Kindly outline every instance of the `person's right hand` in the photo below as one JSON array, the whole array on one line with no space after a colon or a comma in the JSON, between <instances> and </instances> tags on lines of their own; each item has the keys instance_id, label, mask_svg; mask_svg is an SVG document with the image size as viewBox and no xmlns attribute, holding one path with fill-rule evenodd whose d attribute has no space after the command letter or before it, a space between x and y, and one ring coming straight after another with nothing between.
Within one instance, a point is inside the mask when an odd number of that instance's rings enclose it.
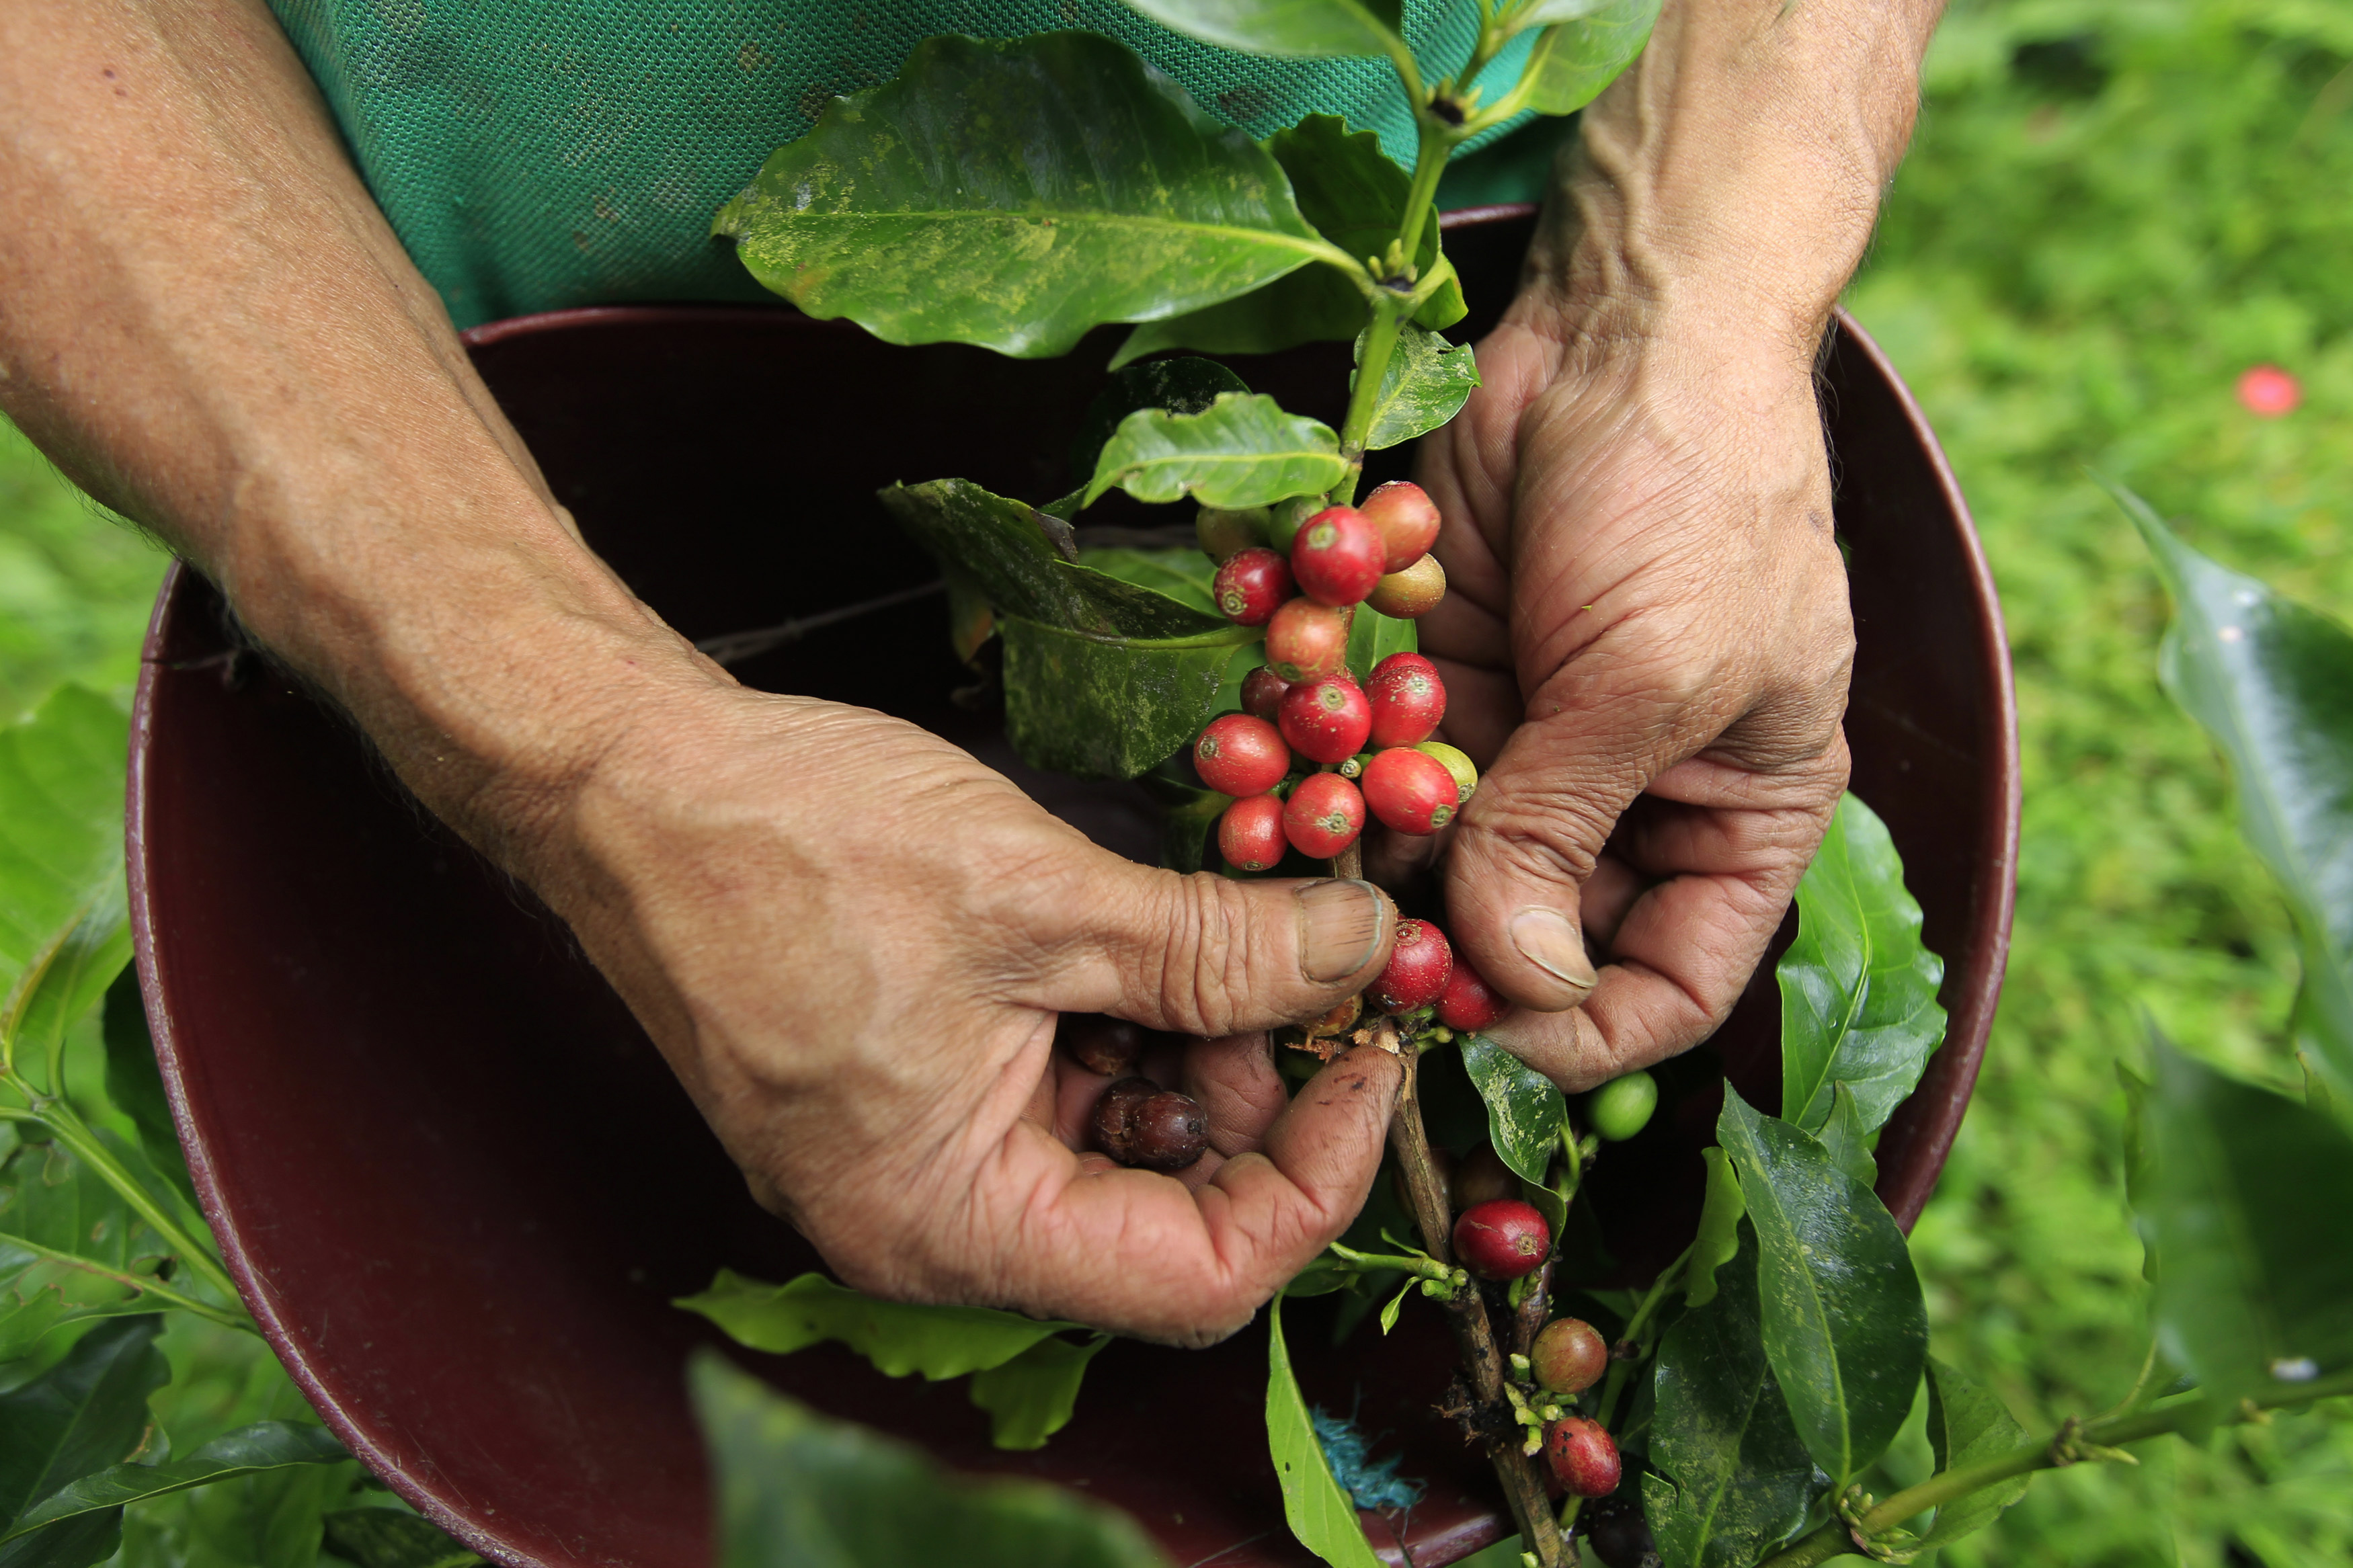
<instances>
[{"instance_id":1,"label":"person's right hand","mask_svg":"<svg viewBox=\"0 0 2353 1568\"><path fill-rule=\"evenodd\" d=\"M795 1222L849 1284L892 1298L1008 1306L1166 1341L1205 1343L1229 1333L1352 1221L1377 1166L1398 1074L1396 1058L1367 1046L1339 1058L1287 1100L1261 1029L1320 1013L1368 983L1385 959L1397 921L1388 900L1365 882L1235 881L1145 868L1097 847L965 752L906 723L871 711L713 684L701 699L624 734L555 815L542 814L521 864L647 1026L764 1203ZM1105 1082L1052 1050L1057 1011L1108 1012L1192 1037L1182 1084L1208 1111L1213 1151L1181 1181L1082 1154L1079 1132Z\"/></svg>"}]
</instances>

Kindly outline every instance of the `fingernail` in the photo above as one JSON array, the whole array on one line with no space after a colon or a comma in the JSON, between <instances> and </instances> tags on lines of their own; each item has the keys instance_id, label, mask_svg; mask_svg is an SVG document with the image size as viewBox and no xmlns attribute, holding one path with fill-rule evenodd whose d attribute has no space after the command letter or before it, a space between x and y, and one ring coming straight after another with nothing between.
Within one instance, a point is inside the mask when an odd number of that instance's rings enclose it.
<instances>
[{"instance_id":1,"label":"fingernail","mask_svg":"<svg viewBox=\"0 0 2353 1568\"><path fill-rule=\"evenodd\" d=\"M1523 956L1563 983L1577 989L1581 995L1592 992L1599 977L1586 952L1579 930L1556 910L1534 907L1522 910L1513 917L1508 929L1514 944Z\"/></svg>"},{"instance_id":2,"label":"fingernail","mask_svg":"<svg viewBox=\"0 0 2353 1568\"><path fill-rule=\"evenodd\" d=\"M1388 901L1372 884L1360 880L1333 879L1310 883L1297 893L1301 928L1302 971L1312 982L1327 983L1345 978L1370 963L1388 935L1389 916Z\"/></svg>"}]
</instances>

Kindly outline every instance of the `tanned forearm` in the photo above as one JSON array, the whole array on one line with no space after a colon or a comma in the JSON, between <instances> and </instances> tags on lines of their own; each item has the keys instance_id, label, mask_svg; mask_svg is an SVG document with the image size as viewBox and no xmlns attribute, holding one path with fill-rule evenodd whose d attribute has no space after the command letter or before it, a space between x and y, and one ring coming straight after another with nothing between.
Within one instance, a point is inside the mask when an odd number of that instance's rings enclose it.
<instances>
[{"instance_id":1,"label":"tanned forearm","mask_svg":"<svg viewBox=\"0 0 2353 1568\"><path fill-rule=\"evenodd\" d=\"M438 299L411 264L345 157L323 102L260 0L60 1L0 8L0 405L90 492L157 533L218 583L254 635L352 711L428 805L505 858L593 757L655 700L723 679L657 622L582 544L469 362Z\"/></svg>"}]
</instances>

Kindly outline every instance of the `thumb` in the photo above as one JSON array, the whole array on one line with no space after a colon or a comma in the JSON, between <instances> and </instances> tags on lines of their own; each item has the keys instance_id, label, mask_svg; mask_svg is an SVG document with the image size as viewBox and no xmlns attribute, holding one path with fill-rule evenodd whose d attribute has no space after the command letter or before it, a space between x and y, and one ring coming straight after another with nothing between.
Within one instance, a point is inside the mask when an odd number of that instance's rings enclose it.
<instances>
[{"instance_id":1,"label":"thumb","mask_svg":"<svg viewBox=\"0 0 2353 1568\"><path fill-rule=\"evenodd\" d=\"M1062 1011L1105 1011L1155 1027L1210 1038L1314 1019L1372 982L1386 961L1398 924L1397 911L1386 894L1367 881L1346 879L1240 881L1212 873L1181 875L1105 856L1089 870L1087 889L1069 905L1062 939L1048 946L1058 957L1035 1004Z\"/></svg>"}]
</instances>

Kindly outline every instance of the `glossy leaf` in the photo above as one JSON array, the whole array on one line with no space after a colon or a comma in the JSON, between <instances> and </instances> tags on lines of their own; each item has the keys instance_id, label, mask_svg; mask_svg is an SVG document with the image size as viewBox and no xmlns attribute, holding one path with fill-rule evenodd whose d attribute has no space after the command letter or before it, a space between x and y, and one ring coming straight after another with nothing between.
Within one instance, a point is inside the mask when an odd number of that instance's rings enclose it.
<instances>
[{"instance_id":1,"label":"glossy leaf","mask_svg":"<svg viewBox=\"0 0 2353 1568\"><path fill-rule=\"evenodd\" d=\"M1383 659L1395 653L1418 651L1418 623L1413 620L1387 616L1360 603L1353 612L1346 657L1347 665L1359 682L1368 679L1372 669Z\"/></svg>"},{"instance_id":2,"label":"glossy leaf","mask_svg":"<svg viewBox=\"0 0 2353 1568\"><path fill-rule=\"evenodd\" d=\"M1382 151L1377 134L1350 131L1341 117L1315 114L1264 142L1288 175L1302 215L1334 246L1351 258L1385 257L1401 225L1411 183L1409 174ZM1370 307L1360 284L1334 266L1303 268L1250 293L1199 310L1136 327L1113 358L1114 366L1176 346L1218 353L1267 353L1314 341L1352 342L1369 320ZM1452 325L1468 312L1458 279L1449 278L1415 315L1419 324L1435 330ZM1439 263L1440 235L1435 223L1426 226L1414 256L1419 277Z\"/></svg>"},{"instance_id":3,"label":"glossy leaf","mask_svg":"<svg viewBox=\"0 0 2353 1568\"><path fill-rule=\"evenodd\" d=\"M741 1344L772 1353L788 1353L828 1340L841 1342L892 1377L918 1373L934 1382L1001 1365L1058 1331L1083 1330L1082 1325L978 1307L928 1305L884 1300L843 1287L817 1273L805 1274L782 1286L767 1285L722 1268L708 1291L678 1300L674 1304L710 1319Z\"/></svg>"},{"instance_id":4,"label":"glossy leaf","mask_svg":"<svg viewBox=\"0 0 2353 1568\"><path fill-rule=\"evenodd\" d=\"M1132 1518L1071 1490L1026 1479L964 1477L946 1470L920 1450L862 1426L826 1417L704 1350L690 1364L690 1386L715 1476L719 1568L899 1568L952 1558L959 1568L1166 1568L1166 1561Z\"/></svg>"},{"instance_id":5,"label":"glossy leaf","mask_svg":"<svg viewBox=\"0 0 2353 1568\"><path fill-rule=\"evenodd\" d=\"M75 1321L156 1311L174 1295L155 1276L169 1249L134 1218L120 1194L60 1146L44 1143L18 1146L0 1167L0 1362L26 1354L51 1329Z\"/></svg>"},{"instance_id":6,"label":"glossy leaf","mask_svg":"<svg viewBox=\"0 0 2353 1568\"><path fill-rule=\"evenodd\" d=\"M1946 1015L1935 999L1943 974L1943 961L1920 942L1921 910L1904 886L1901 862L1882 820L1851 794L1841 800L1824 842L1796 891L1799 932L1777 966L1782 1014L1783 1116L1805 1131L1818 1132L1830 1119L1838 1085L1852 1090L1864 1132L1877 1130L1915 1087L1945 1031Z\"/></svg>"},{"instance_id":7,"label":"glossy leaf","mask_svg":"<svg viewBox=\"0 0 2353 1568\"><path fill-rule=\"evenodd\" d=\"M138 1447L148 1423L147 1397L170 1380L170 1367L154 1343L162 1321L149 1314L101 1323L89 1331L54 1368L0 1397L0 1516L13 1522L73 1481L126 1459ZM84 1568L111 1554L120 1537L120 1510L110 1510L65 1523L39 1537L0 1546L0 1563L7 1568Z\"/></svg>"},{"instance_id":8,"label":"glossy leaf","mask_svg":"<svg viewBox=\"0 0 2353 1568\"><path fill-rule=\"evenodd\" d=\"M1738 1179L1723 1150L1711 1147L1701 1152L1706 1171L1705 1192L1701 1216L1685 1274L1686 1306L1702 1307L1715 1299L1718 1289L1716 1272L1738 1254L1740 1244L1739 1223L1746 1209Z\"/></svg>"},{"instance_id":9,"label":"glossy leaf","mask_svg":"<svg viewBox=\"0 0 2353 1568\"><path fill-rule=\"evenodd\" d=\"M1139 409L1156 408L1179 415L1206 411L1224 392L1248 393L1248 386L1237 374L1210 359L1187 356L1120 369L1091 404L1071 447L1071 474L1083 477L1092 475L1102 448L1124 417ZM1308 270L1329 272L1329 268Z\"/></svg>"},{"instance_id":10,"label":"glossy leaf","mask_svg":"<svg viewBox=\"0 0 2353 1568\"><path fill-rule=\"evenodd\" d=\"M1450 345L1443 337L1409 322L1404 324L1381 379L1365 445L1367 450L1378 450L1410 440L1450 421L1481 383L1471 345ZM1360 360L1364 342L1359 337L1356 352Z\"/></svg>"},{"instance_id":11,"label":"glossy leaf","mask_svg":"<svg viewBox=\"0 0 2353 1568\"><path fill-rule=\"evenodd\" d=\"M1262 147L1203 114L1176 84L1110 38L1080 31L999 41L949 35L918 43L895 79L828 105L810 133L770 154L752 186L720 212L712 232L738 239L741 258L758 281L821 320L846 316L889 342L965 342L1022 357L1062 354L1096 324L1159 319L1245 293L1325 253L1326 246L1298 211L1281 170Z\"/></svg>"},{"instance_id":12,"label":"glossy leaf","mask_svg":"<svg viewBox=\"0 0 2353 1568\"><path fill-rule=\"evenodd\" d=\"M34 1009L49 970L64 987L53 1003L92 1002L112 977L113 968L100 975L111 952L115 970L127 953L127 938L110 935L121 904L122 814L128 733L128 717L111 701L79 686L57 689L29 718L0 728L0 1038L11 1045L23 1026L42 1021Z\"/></svg>"},{"instance_id":13,"label":"glossy leaf","mask_svg":"<svg viewBox=\"0 0 2353 1568\"><path fill-rule=\"evenodd\" d=\"M322 1520L325 1550L358 1568L468 1568L482 1560L426 1520L406 1510L386 1507L364 1507L328 1512Z\"/></svg>"},{"instance_id":14,"label":"glossy leaf","mask_svg":"<svg viewBox=\"0 0 2353 1568\"><path fill-rule=\"evenodd\" d=\"M1124 0L1133 9L1177 32L1240 53L1290 58L1342 58L1386 55L1403 48L1397 4L1361 5L1358 0Z\"/></svg>"},{"instance_id":15,"label":"glossy leaf","mask_svg":"<svg viewBox=\"0 0 2353 1568\"><path fill-rule=\"evenodd\" d=\"M1269 1306L1270 1367L1265 1417L1267 1438L1282 1490L1286 1522L1299 1543L1334 1568L1375 1568L1378 1562L1364 1533L1354 1500L1335 1479L1292 1368L1282 1325L1282 1295L1277 1295Z\"/></svg>"},{"instance_id":16,"label":"glossy leaf","mask_svg":"<svg viewBox=\"0 0 2353 1568\"><path fill-rule=\"evenodd\" d=\"M1758 1245L1762 1342L1802 1440L1824 1470L1843 1483L1883 1453L1911 1410L1926 1355L1926 1325L1921 1289L1901 1231L1874 1194L1839 1171L1820 1142L1787 1122L1759 1115L1729 1089L1718 1125L1719 1142L1735 1163Z\"/></svg>"},{"instance_id":17,"label":"glossy leaf","mask_svg":"<svg viewBox=\"0 0 2353 1568\"><path fill-rule=\"evenodd\" d=\"M1818 1134L1837 1167L1860 1185L1868 1188L1874 1186L1877 1173L1871 1132L1864 1125L1859 1101L1850 1085L1837 1084L1833 1110Z\"/></svg>"},{"instance_id":18,"label":"glossy leaf","mask_svg":"<svg viewBox=\"0 0 2353 1568\"><path fill-rule=\"evenodd\" d=\"M147 1163L169 1182L190 1213L196 1212L196 1198L162 1079L135 973L126 969L108 990L103 1005L102 1035L106 1063L104 1079L107 1100L132 1120Z\"/></svg>"},{"instance_id":19,"label":"glossy leaf","mask_svg":"<svg viewBox=\"0 0 2353 1568\"><path fill-rule=\"evenodd\" d=\"M101 998L132 955L126 890L119 865L79 912L77 920L45 947L19 979L0 1015L0 1036L7 1041L6 1058L17 1061L38 1059L45 1063L45 1078L53 1080L68 1033Z\"/></svg>"},{"instance_id":20,"label":"glossy leaf","mask_svg":"<svg viewBox=\"0 0 2353 1568\"><path fill-rule=\"evenodd\" d=\"M1490 1140L1498 1156L1524 1180L1542 1183L1567 1117L1566 1099L1550 1080L1483 1036L1461 1037L1460 1050L1464 1069L1487 1107Z\"/></svg>"},{"instance_id":21,"label":"glossy leaf","mask_svg":"<svg viewBox=\"0 0 2353 1568\"><path fill-rule=\"evenodd\" d=\"M2155 1052L2156 1079L2146 1099L2147 1194L2138 1205L2157 1254L2156 1313L2160 1343L2172 1364L2190 1369L2215 1409L2233 1408L2240 1398L2296 1380L2353 1368L2353 1139L2340 1124L2294 1100L2226 1078L2159 1042Z\"/></svg>"},{"instance_id":22,"label":"glossy leaf","mask_svg":"<svg viewBox=\"0 0 2353 1568\"><path fill-rule=\"evenodd\" d=\"M1685 1312L1670 1326L1662 1341L1653 1374L1654 1401L1649 1433L1649 1458L1661 1475L1644 1476L1644 1510L1665 1561L1681 1568L1749 1568L1804 1522L1813 1487L1814 1463L1795 1428L1762 1347L1757 1241L1744 1230L1736 1254L1716 1270L1717 1290L1710 1300Z\"/></svg>"},{"instance_id":23,"label":"glossy leaf","mask_svg":"<svg viewBox=\"0 0 2353 1568\"><path fill-rule=\"evenodd\" d=\"M1081 543L1080 563L1087 568L1151 590L1208 616L1218 616L1214 597L1215 563L1197 549L1137 549L1124 547L1092 547Z\"/></svg>"},{"instance_id":24,"label":"glossy leaf","mask_svg":"<svg viewBox=\"0 0 2353 1568\"><path fill-rule=\"evenodd\" d=\"M2211 735L2229 761L2236 783L2242 832L2282 885L2297 927L2304 974L2297 1011L2299 1033L2332 1079L2340 1098L2353 1090L2353 633L2337 621L2274 594L2260 581L2222 568L2180 542L2137 496L2111 488L2148 543L2174 600L2177 616L2161 647L2160 671L2168 691Z\"/></svg>"},{"instance_id":25,"label":"glossy leaf","mask_svg":"<svg viewBox=\"0 0 2353 1568\"><path fill-rule=\"evenodd\" d=\"M1201 413L1183 416L1155 409L1140 409L1124 418L1098 458L1096 470L1083 495L1088 505L1115 486L1145 502L1171 502L1188 498L1208 506L1242 510L1300 496L1324 494L1346 479L1350 466L1338 454L1337 437L1321 422L1284 412L1271 396L1228 393Z\"/></svg>"},{"instance_id":26,"label":"glossy leaf","mask_svg":"<svg viewBox=\"0 0 2353 1568\"><path fill-rule=\"evenodd\" d=\"M1109 1342L1109 1335L1097 1334L1082 1342L1056 1337L1045 1338L1008 1361L974 1374L968 1390L972 1404L992 1415L992 1444L1002 1450L1037 1449L1071 1420L1086 1369L1095 1355Z\"/></svg>"},{"instance_id":27,"label":"glossy leaf","mask_svg":"<svg viewBox=\"0 0 2353 1568\"><path fill-rule=\"evenodd\" d=\"M1643 49L1659 13L1661 0L1604 0L1575 21L1560 23L1539 35L1525 69L1534 79L1526 106L1544 115L1564 115L1583 108L1609 85Z\"/></svg>"},{"instance_id":28,"label":"glossy leaf","mask_svg":"<svg viewBox=\"0 0 2353 1568\"><path fill-rule=\"evenodd\" d=\"M1957 1370L1932 1356L1927 1361L1928 1399L1927 1429L1937 1473L1998 1458L2025 1446L2031 1439L1999 1398ZM1957 1499L1937 1509L1932 1528L1921 1538L1922 1547L1945 1545L1981 1528L2026 1494L2032 1478L2019 1476Z\"/></svg>"},{"instance_id":29,"label":"glossy leaf","mask_svg":"<svg viewBox=\"0 0 2353 1568\"><path fill-rule=\"evenodd\" d=\"M191 1568L317 1568L327 1515L349 1499L358 1466L348 1463L287 1466L229 1477L211 1484L149 1501L132 1515L145 1535L155 1523L169 1521L180 1550L169 1560Z\"/></svg>"},{"instance_id":30,"label":"glossy leaf","mask_svg":"<svg viewBox=\"0 0 2353 1568\"><path fill-rule=\"evenodd\" d=\"M1134 778L1177 753L1223 705L1236 663L1262 662L1261 634L1231 624L1214 633L1173 639L1103 639L1008 616L1003 625L1008 737L1024 760L1035 767L1080 776Z\"/></svg>"},{"instance_id":31,"label":"glossy leaf","mask_svg":"<svg viewBox=\"0 0 2353 1568\"><path fill-rule=\"evenodd\" d=\"M73 1520L172 1493L290 1466L335 1463L350 1458L349 1453L322 1426L271 1421L243 1427L211 1440L186 1458L156 1465L117 1464L74 1480L20 1517L0 1540L8 1541Z\"/></svg>"}]
</instances>

